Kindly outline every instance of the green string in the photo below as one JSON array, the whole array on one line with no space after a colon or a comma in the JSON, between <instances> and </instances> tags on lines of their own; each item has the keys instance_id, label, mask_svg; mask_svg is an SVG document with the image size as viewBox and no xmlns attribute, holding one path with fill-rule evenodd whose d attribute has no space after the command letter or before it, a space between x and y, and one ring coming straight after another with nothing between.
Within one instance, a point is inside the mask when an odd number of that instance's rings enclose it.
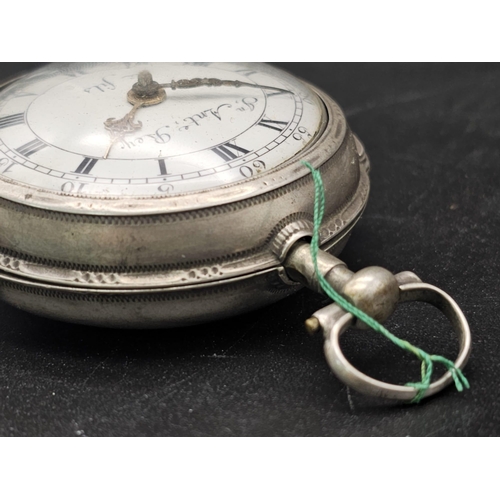
<instances>
[{"instance_id":1,"label":"green string","mask_svg":"<svg viewBox=\"0 0 500 500\"><path fill-rule=\"evenodd\" d=\"M420 401L431 384L434 363L442 363L451 374L455 383L456 389L460 392L470 387L467 380L460 369L455 366L453 362L441 356L429 354L417 347L404 340L400 339L388 331L384 326L355 306L333 289L320 272L317 261L319 248L319 233L324 214L325 200L324 187L320 173L307 162L302 162L311 172L314 182L315 195L314 206L314 228L310 247L315 270L319 283L327 296L345 310L368 325L373 330L380 333L390 340L399 347L412 353L421 360L421 382L408 382L406 386L413 387L418 391L411 402L416 403Z\"/></svg>"}]
</instances>

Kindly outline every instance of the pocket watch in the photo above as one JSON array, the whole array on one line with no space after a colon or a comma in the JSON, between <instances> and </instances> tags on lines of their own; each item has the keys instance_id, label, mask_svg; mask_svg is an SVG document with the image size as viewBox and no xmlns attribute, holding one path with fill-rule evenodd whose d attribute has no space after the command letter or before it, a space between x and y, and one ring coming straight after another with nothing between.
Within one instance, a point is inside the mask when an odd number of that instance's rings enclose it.
<instances>
[{"instance_id":1,"label":"pocket watch","mask_svg":"<svg viewBox=\"0 0 500 500\"><path fill-rule=\"evenodd\" d=\"M3 300L26 311L65 321L118 328L167 328L207 322L253 310L285 298L305 285L321 292L308 243L313 233L313 179L304 161L320 172L325 186L325 210L319 234L318 270L347 299L382 322L402 300L422 300L434 304L447 315L459 337L460 353L454 365L464 367L470 350L470 335L466 320L455 302L447 294L407 272L395 275L376 267L353 273L337 258L367 202L369 190L369 160L359 139L352 133L338 104L320 90L267 64L231 63L80 63L52 64L4 83L0 88L0 292ZM341 353L338 338L356 319L334 304L316 313L306 324L311 331L324 331L326 356L334 372L346 383L365 393L400 399L413 399L416 389L376 381L357 371ZM451 382L449 372L427 389L428 396Z\"/></svg>"}]
</instances>

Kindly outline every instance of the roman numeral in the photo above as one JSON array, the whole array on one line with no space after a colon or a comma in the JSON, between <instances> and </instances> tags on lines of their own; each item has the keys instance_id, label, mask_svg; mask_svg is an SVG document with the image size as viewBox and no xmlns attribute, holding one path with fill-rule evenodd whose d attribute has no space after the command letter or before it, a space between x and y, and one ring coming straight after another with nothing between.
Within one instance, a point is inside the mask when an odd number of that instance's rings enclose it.
<instances>
[{"instance_id":1,"label":"roman numeral","mask_svg":"<svg viewBox=\"0 0 500 500\"><path fill-rule=\"evenodd\" d=\"M75 173L89 175L91 171L94 166L97 162L99 160L88 158L86 157L80 164L74 172Z\"/></svg>"},{"instance_id":2,"label":"roman numeral","mask_svg":"<svg viewBox=\"0 0 500 500\"><path fill-rule=\"evenodd\" d=\"M167 175L167 169L165 164L165 160L163 159L159 159L158 162L160 170L160 175L164 176Z\"/></svg>"},{"instance_id":3,"label":"roman numeral","mask_svg":"<svg viewBox=\"0 0 500 500\"><path fill-rule=\"evenodd\" d=\"M258 125L272 129L273 129L280 132L284 130L288 124L288 122L271 120L266 119L262 119L258 124Z\"/></svg>"},{"instance_id":4,"label":"roman numeral","mask_svg":"<svg viewBox=\"0 0 500 500\"><path fill-rule=\"evenodd\" d=\"M0 118L0 129L24 123L24 113L19 113Z\"/></svg>"},{"instance_id":5,"label":"roman numeral","mask_svg":"<svg viewBox=\"0 0 500 500\"><path fill-rule=\"evenodd\" d=\"M228 142L218 147L212 148L212 151L222 158L225 162L232 160L251 152L243 148L234 144Z\"/></svg>"},{"instance_id":6,"label":"roman numeral","mask_svg":"<svg viewBox=\"0 0 500 500\"><path fill-rule=\"evenodd\" d=\"M34 139L16 150L19 154L23 156L28 157L46 147L48 145L38 139Z\"/></svg>"}]
</instances>

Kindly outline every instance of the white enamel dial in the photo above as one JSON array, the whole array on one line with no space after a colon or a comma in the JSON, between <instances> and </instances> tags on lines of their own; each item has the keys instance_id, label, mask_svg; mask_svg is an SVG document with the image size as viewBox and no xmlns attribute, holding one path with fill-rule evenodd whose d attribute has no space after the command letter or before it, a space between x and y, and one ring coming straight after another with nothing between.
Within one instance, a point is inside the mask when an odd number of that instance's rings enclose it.
<instances>
[{"instance_id":1,"label":"white enamel dial","mask_svg":"<svg viewBox=\"0 0 500 500\"><path fill-rule=\"evenodd\" d=\"M324 111L319 99L309 88L287 74L266 65L222 63L202 64L158 63L122 64L81 64L71 65L50 65L0 91L0 179L15 184L77 197L125 197L172 196L219 188L236 183L241 183L276 168L311 144L320 129ZM121 118L133 108L127 101L127 95L141 70L149 70L156 82L163 84L176 80L199 78L216 78L281 89L273 90L255 87L202 87L186 89L166 89L167 99L159 104L138 109L134 119L141 127L115 141L103 123L110 118Z\"/></svg>"}]
</instances>

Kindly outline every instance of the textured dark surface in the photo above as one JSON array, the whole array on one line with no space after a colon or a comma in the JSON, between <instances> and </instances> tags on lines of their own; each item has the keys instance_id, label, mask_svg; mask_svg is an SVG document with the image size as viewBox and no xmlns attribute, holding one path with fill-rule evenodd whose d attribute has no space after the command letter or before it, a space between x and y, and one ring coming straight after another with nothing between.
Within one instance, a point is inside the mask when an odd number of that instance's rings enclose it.
<instances>
[{"instance_id":1,"label":"textured dark surface","mask_svg":"<svg viewBox=\"0 0 500 500\"><path fill-rule=\"evenodd\" d=\"M500 434L500 344L498 321L500 254L500 65L406 64L286 64L279 65L329 92L344 109L351 126L364 143L372 161L372 190L369 204L342 257L354 271L369 265L381 265L393 271L410 270L454 295L469 320L473 335L473 353L466 371L472 388L461 395L452 388L417 405L389 404L351 392L331 374L323 356L321 338L310 338L303 332L303 320L328 302L308 290L256 313L213 324L176 331L116 331L69 325L36 317L0 303L0 435L7 436L151 436L495 436ZM343 347L353 363L373 376L399 383L419 379L419 363L372 332L347 332ZM429 306L404 307L389 324L393 332L432 352L454 357L457 350L453 335L442 318ZM30 66L25 64L0 64L0 78Z\"/></svg>"}]
</instances>

